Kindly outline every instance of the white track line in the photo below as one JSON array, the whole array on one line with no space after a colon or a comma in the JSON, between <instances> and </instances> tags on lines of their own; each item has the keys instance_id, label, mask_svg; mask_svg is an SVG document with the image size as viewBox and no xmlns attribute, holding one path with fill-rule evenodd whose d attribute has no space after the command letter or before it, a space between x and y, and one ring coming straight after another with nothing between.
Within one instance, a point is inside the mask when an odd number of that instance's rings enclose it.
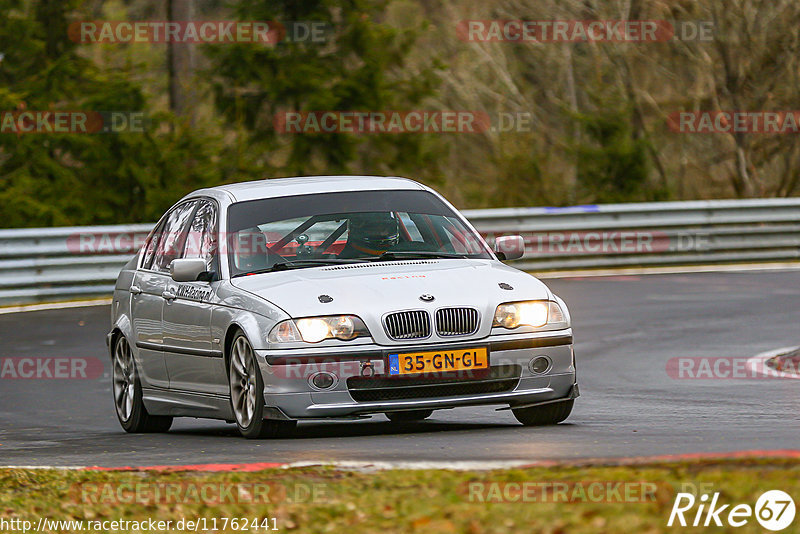
<instances>
[{"instance_id":1,"label":"white track line","mask_svg":"<svg viewBox=\"0 0 800 534\"><path fill-rule=\"evenodd\" d=\"M785 263L712 265L661 267L634 267L605 270L582 270L541 272L525 270L542 279L567 278L601 277L627 275L686 274L701 273L724 272L781 271L789 271L800 270L800 262Z\"/></svg>"},{"instance_id":2,"label":"white track line","mask_svg":"<svg viewBox=\"0 0 800 534\"><path fill-rule=\"evenodd\" d=\"M432 470L476 471L508 469L530 466L536 461L496 461L492 462L480 461L377 461L373 462L357 461L338 461L334 462L314 461L299 461L286 464L283 468L287 469L320 466L352 471L369 472L389 470Z\"/></svg>"},{"instance_id":3,"label":"white track line","mask_svg":"<svg viewBox=\"0 0 800 534\"><path fill-rule=\"evenodd\" d=\"M14 465L9 466L0 466L0 469L17 470L54 470L67 471L84 470L88 468L84 466L36 466Z\"/></svg>"},{"instance_id":4,"label":"white track line","mask_svg":"<svg viewBox=\"0 0 800 534\"><path fill-rule=\"evenodd\" d=\"M0 308L0 315L5 314L39 311L65 309L83 307L107 305L111 304L112 300L111 298L76 301L58 302L4 307Z\"/></svg>"},{"instance_id":5,"label":"white track line","mask_svg":"<svg viewBox=\"0 0 800 534\"><path fill-rule=\"evenodd\" d=\"M282 464L279 468L286 469L309 467L328 467L345 470L367 472L390 470L406 470L441 469L463 471L475 471L505 469L528 466L537 463L530 461L497 461L493 462L475 461L399 461L395 462L387 461L300 461ZM0 469L39 470L55 470L72 471L89 469L85 466L52 466L46 465L35 466L15 465L13 466L0 466Z\"/></svg>"},{"instance_id":6,"label":"white track line","mask_svg":"<svg viewBox=\"0 0 800 534\"><path fill-rule=\"evenodd\" d=\"M289 469L309 467L327 467L348 471L357 471L367 473L389 470L431 470L482 471L521 468L550 467L600 467L655 464L685 461L690 462L703 460L752 458L800 458L800 450L746 451L723 453L682 453L669 455L595 458L580 458L556 460L476 461L303 461L271 465L268 469ZM255 471L242 470L234 467L246 467L250 464L229 464L234 469L191 469L199 466L160 466L156 469L147 466L137 467L104 468L100 470L94 467L66 466L0 466L0 469L43 470L49 469L67 471L84 470L103 473L116 472L156 471L168 473L183 472L221 473L228 472L246 473Z\"/></svg>"},{"instance_id":7,"label":"white track line","mask_svg":"<svg viewBox=\"0 0 800 534\"><path fill-rule=\"evenodd\" d=\"M772 368L766 365L767 360L779 355L785 354L794 351L799 347L784 347L786 348L777 349L761 353L748 359L746 365L748 370L763 377L775 378L800 379L800 374L783 372Z\"/></svg>"}]
</instances>

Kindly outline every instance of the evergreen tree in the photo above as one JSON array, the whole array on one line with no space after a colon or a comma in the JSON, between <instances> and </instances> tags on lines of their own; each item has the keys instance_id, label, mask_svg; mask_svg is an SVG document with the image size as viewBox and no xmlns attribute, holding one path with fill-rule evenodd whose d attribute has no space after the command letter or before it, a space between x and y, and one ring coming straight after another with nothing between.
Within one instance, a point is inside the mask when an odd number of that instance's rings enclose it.
<instances>
[{"instance_id":1,"label":"evergreen tree","mask_svg":"<svg viewBox=\"0 0 800 534\"><path fill-rule=\"evenodd\" d=\"M236 16L243 21L276 21L289 31L276 45L252 43L211 47L213 86L217 107L239 133L234 165L237 170L259 176L263 173L278 175L361 172L366 173L414 173L424 166L435 164L437 151L430 136L415 134L374 134L310 133L281 135L275 132L274 120L279 113L290 111L367 111L406 110L421 106L425 98L433 94L437 83L434 65L426 65L415 70L409 69L406 60L416 37L416 30L400 30L380 22L388 2L384 0L242 0L235 5ZM296 21L315 21L329 28L324 42L292 39Z\"/></svg>"},{"instance_id":2,"label":"evergreen tree","mask_svg":"<svg viewBox=\"0 0 800 534\"><path fill-rule=\"evenodd\" d=\"M128 80L125 72L105 71L79 53L80 46L68 38L68 23L81 17L82 0L40 0L35 3L22 0L0 0L0 55L0 111L139 112L150 118L144 132L114 133L0 133L0 217L5 227L78 225L121 222L152 221L183 194L197 187L218 181L206 142L185 129L163 127L166 122L175 122L169 114L152 114L140 88Z\"/></svg>"},{"instance_id":3,"label":"evergreen tree","mask_svg":"<svg viewBox=\"0 0 800 534\"><path fill-rule=\"evenodd\" d=\"M646 200L648 171L647 145L644 139L635 139L631 131L631 126L626 114L607 111L590 116L578 117L586 138L584 142L577 147L577 174L578 184L597 202L622 202L636 200Z\"/></svg>"}]
</instances>

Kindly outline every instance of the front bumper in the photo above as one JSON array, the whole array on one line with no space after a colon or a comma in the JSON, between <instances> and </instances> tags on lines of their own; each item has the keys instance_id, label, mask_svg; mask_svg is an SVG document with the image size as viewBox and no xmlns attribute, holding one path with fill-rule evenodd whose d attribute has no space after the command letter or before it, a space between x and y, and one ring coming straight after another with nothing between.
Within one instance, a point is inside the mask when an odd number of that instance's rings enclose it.
<instances>
[{"instance_id":1,"label":"front bumper","mask_svg":"<svg viewBox=\"0 0 800 534\"><path fill-rule=\"evenodd\" d=\"M395 347L368 345L355 346L347 352L338 351L257 351L265 386L265 401L269 417L296 419L356 416L375 413L423 409L444 409L462 406L488 405L527 406L576 398L578 394L571 329L524 335L498 335L483 339L442 344L420 344ZM372 397L364 395L364 390L356 388L356 383L366 381L361 377L365 367L370 367L377 381L386 377L388 353L470 348L478 346L488 347L491 373L502 372L502 377L468 378L457 382L452 381L442 384L431 378L429 383L419 381L406 388L388 388L384 396L381 387L369 388ZM309 379L320 371L332 373L337 379L333 387L324 391L316 389ZM545 355L552 363L545 373L537 374L529 370L529 361ZM513 368L515 376L506 374Z\"/></svg>"}]
</instances>

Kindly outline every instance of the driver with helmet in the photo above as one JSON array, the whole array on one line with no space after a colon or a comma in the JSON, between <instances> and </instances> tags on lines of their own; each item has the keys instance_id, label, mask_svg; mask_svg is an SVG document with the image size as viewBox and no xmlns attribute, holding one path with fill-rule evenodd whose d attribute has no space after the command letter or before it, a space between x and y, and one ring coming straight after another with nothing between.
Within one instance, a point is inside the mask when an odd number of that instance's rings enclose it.
<instances>
[{"instance_id":1,"label":"driver with helmet","mask_svg":"<svg viewBox=\"0 0 800 534\"><path fill-rule=\"evenodd\" d=\"M338 258L355 258L367 256L378 256L396 246L400 240L399 220L391 213L387 212L369 212L365 213L355 213L349 217L348 228L348 240Z\"/></svg>"}]
</instances>

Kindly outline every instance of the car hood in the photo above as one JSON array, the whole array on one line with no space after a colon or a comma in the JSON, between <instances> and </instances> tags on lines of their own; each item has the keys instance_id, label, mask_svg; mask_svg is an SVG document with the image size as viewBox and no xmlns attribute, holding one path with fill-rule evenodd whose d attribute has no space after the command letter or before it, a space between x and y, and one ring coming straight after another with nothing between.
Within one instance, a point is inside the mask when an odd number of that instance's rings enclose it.
<instances>
[{"instance_id":1,"label":"car hood","mask_svg":"<svg viewBox=\"0 0 800 534\"><path fill-rule=\"evenodd\" d=\"M231 282L236 287L255 294L281 308L294 318L322 315L350 314L360 316L374 334L386 313L399 310L424 309L432 312L441 307L456 306L468 306L478 309L483 317L492 317L498 303L520 300L535 300L551 298L551 293L542 282L528 274L493 260L435 259L351 264L292 270L234 278ZM483 320L478 334L488 335L492 322ZM422 299L423 294L433 296L434 300L427 302Z\"/></svg>"}]
</instances>

